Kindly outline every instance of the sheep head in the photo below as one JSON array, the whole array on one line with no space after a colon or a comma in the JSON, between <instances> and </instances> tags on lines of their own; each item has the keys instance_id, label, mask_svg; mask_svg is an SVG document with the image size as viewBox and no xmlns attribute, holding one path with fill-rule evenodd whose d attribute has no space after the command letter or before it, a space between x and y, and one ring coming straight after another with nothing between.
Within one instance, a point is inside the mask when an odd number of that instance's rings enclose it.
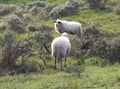
<instances>
[{"instance_id":1,"label":"sheep head","mask_svg":"<svg viewBox=\"0 0 120 89\"><path fill-rule=\"evenodd\" d=\"M58 19L59 20L55 20L54 22L55 30L59 33L63 33L62 21Z\"/></svg>"},{"instance_id":2,"label":"sheep head","mask_svg":"<svg viewBox=\"0 0 120 89\"><path fill-rule=\"evenodd\" d=\"M64 34L63 32L61 36L68 37L68 35L65 31Z\"/></svg>"}]
</instances>

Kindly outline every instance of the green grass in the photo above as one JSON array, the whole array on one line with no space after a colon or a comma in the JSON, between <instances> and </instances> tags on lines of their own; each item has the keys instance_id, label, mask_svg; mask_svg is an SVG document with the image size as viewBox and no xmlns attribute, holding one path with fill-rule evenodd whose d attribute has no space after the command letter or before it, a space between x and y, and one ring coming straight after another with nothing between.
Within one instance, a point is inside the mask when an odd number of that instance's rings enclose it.
<instances>
[{"instance_id":1,"label":"green grass","mask_svg":"<svg viewBox=\"0 0 120 89\"><path fill-rule=\"evenodd\" d=\"M53 3L57 5L60 4L65 3L66 0L43 0L48 3Z\"/></svg>"},{"instance_id":2,"label":"green grass","mask_svg":"<svg viewBox=\"0 0 120 89\"><path fill-rule=\"evenodd\" d=\"M38 0L0 0L0 3L10 4L14 4L18 5L25 4L29 2L36 1L40 1ZM47 3L53 3L57 5L63 3L65 3L66 0L43 0Z\"/></svg>"},{"instance_id":3,"label":"green grass","mask_svg":"<svg viewBox=\"0 0 120 89\"><path fill-rule=\"evenodd\" d=\"M26 3L34 1L35 0L0 0L0 3L11 4L21 5L22 4L26 4Z\"/></svg>"},{"instance_id":4,"label":"green grass","mask_svg":"<svg viewBox=\"0 0 120 89\"><path fill-rule=\"evenodd\" d=\"M26 76L23 74L16 75L12 76L1 76L0 79L0 89L119 89L120 85L120 65L118 64L114 64L116 65L111 65L103 67L92 65L93 66L86 65L82 65L85 67L83 72L81 72L80 77L77 76L77 72L67 72L66 70L62 72L61 73L58 69L57 71L52 68L52 67L48 69L45 69L43 73L30 73L30 74ZM73 63L71 64L73 67ZM74 63L74 60L72 60L73 61ZM81 67L80 65L79 67Z\"/></svg>"}]
</instances>

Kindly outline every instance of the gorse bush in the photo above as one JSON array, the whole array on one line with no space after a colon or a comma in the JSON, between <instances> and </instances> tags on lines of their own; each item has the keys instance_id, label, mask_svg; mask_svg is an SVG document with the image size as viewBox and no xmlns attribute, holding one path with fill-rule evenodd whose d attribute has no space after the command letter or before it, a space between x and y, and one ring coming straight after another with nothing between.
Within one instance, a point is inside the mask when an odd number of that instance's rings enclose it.
<instances>
[{"instance_id":1,"label":"gorse bush","mask_svg":"<svg viewBox=\"0 0 120 89\"><path fill-rule=\"evenodd\" d=\"M1 48L3 49L2 52L2 59L0 60L0 64L1 64L0 68L2 68L6 70L15 70L15 72L19 73L23 72L28 73L31 71L35 71L39 69L39 61L38 63L34 61L28 60L32 57L39 56L40 59L42 60L43 64L46 64L51 58L50 54L51 56L50 48L51 42L53 38L51 35L51 28L49 26L45 25L41 25L38 29L37 27L37 31L33 32L34 35L29 37L29 38L23 40L19 40L17 41L14 37L15 33L11 33L9 32L5 34L7 35L5 35L3 40L1 37ZM17 70L15 69L18 68ZM19 64L18 62L19 60Z\"/></svg>"},{"instance_id":2,"label":"gorse bush","mask_svg":"<svg viewBox=\"0 0 120 89\"><path fill-rule=\"evenodd\" d=\"M79 41L80 40L76 38L71 40L72 48L71 50L73 51L70 53L73 57L77 58L81 58L81 62L82 60L84 63L84 58L88 57L89 56L97 56L102 58L105 59L111 63L120 62L120 58L119 54L120 56L119 50L120 52L120 40L118 38L120 37L113 39L115 40L108 40L107 35L106 33L102 31L101 31L95 24L91 25L87 27L86 28L84 31L82 41L83 42ZM102 62L101 60L100 62Z\"/></svg>"},{"instance_id":3,"label":"gorse bush","mask_svg":"<svg viewBox=\"0 0 120 89\"><path fill-rule=\"evenodd\" d=\"M0 16L4 16L9 14L15 11L16 10L16 6L14 5L8 5L0 4L1 9L0 10Z\"/></svg>"},{"instance_id":4,"label":"gorse bush","mask_svg":"<svg viewBox=\"0 0 120 89\"><path fill-rule=\"evenodd\" d=\"M108 0L87 0L85 1L90 4L88 5L93 9L105 9L106 7L106 3L107 5Z\"/></svg>"},{"instance_id":5,"label":"gorse bush","mask_svg":"<svg viewBox=\"0 0 120 89\"><path fill-rule=\"evenodd\" d=\"M51 59L50 55L51 53L50 49L51 47L50 46L53 38L51 34L51 32L52 28L46 25L41 25L39 29L37 29L39 30L35 32L33 37L32 37L34 41L35 39L37 49L39 52L39 56L43 62L45 65L47 61Z\"/></svg>"},{"instance_id":6,"label":"gorse bush","mask_svg":"<svg viewBox=\"0 0 120 89\"><path fill-rule=\"evenodd\" d=\"M103 31L101 31L98 27L94 25L89 25L91 26L88 26L84 29L83 33L83 37L81 42L79 39L73 39L72 38L71 43L73 46L71 54L72 52L75 58L76 56L77 58L81 57L81 58L89 55L94 54L95 48L95 46L97 42L101 42L106 35ZM98 43L97 45L99 45Z\"/></svg>"},{"instance_id":7,"label":"gorse bush","mask_svg":"<svg viewBox=\"0 0 120 89\"><path fill-rule=\"evenodd\" d=\"M17 58L21 56L27 55L30 51L31 50L30 47L29 43L25 41L19 41L17 42L13 36L13 33L7 33L4 38L4 48L3 46L2 54L3 58L1 60L1 64L2 68L9 69L14 69L14 68L16 65Z\"/></svg>"},{"instance_id":8,"label":"gorse bush","mask_svg":"<svg viewBox=\"0 0 120 89\"><path fill-rule=\"evenodd\" d=\"M25 33L25 27L24 29L25 23L20 19L22 18L20 18L16 15L11 15L9 16L8 16L4 18L4 22L6 26L6 29L9 29L19 34L24 33Z\"/></svg>"},{"instance_id":9,"label":"gorse bush","mask_svg":"<svg viewBox=\"0 0 120 89\"><path fill-rule=\"evenodd\" d=\"M56 18L65 16L72 15L79 12L80 8L78 7L80 7L79 2L72 0L66 0L68 1L64 4L59 5L53 8L49 14L50 17Z\"/></svg>"}]
</instances>

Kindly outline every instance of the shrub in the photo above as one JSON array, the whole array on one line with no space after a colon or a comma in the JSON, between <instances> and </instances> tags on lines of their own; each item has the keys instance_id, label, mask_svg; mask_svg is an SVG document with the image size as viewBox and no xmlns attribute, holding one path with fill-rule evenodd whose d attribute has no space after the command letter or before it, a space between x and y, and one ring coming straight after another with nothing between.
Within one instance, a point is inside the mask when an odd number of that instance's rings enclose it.
<instances>
[{"instance_id":1,"label":"shrub","mask_svg":"<svg viewBox=\"0 0 120 89\"><path fill-rule=\"evenodd\" d=\"M51 59L50 53L51 54L50 50L50 46L53 38L51 35L51 30L52 30L49 26L45 25L42 25L39 29L39 31L36 31L34 34L33 39L36 41L37 49L39 52L39 56L45 65L47 61Z\"/></svg>"},{"instance_id":2,"label":"shrub","mask_svg":"<svg viewBox=\"0 0 120 89\"><path fill-rule=\"evenodd\" d=\"M1 9L0 10L0 16L3 16L9 14L14 11L16 10L16 6L14 5L10 5L0 4Z\"/></svg>"},{"instance_id":3,"label":"shrub","mask_svg":"<svg viewBox=\"0 0 120 89\"><path fill-rule=\"evenodd\" d=\"M46 5L44 1L35 1L28 4L28 5L30 8L34 6L41 7L45 7Z\"/></svg>"},{"instance_id":4,"label":"shrub","mask_svg":"<svg viewBox=\"0 0 120 89\"><path fill-rule=\"evenodd\" d=\"M6 29L6 27L4 23L2 24L0 24L0 33L4 32Z\"/></svg>"},{"instance_id":5,"label":"shrub","mask_svg":"<svg viewBox=\"0 0 120 89\"><path fill-rule=\"evenodd\" d=\"M0 37L0 47L3 47L4 43L4 41L2 37Z\"/></svg>"},{"instance_id":6,"label":"shrub","mask_svg":"<svg viewBox=\"0 0 120 89\"><path fill-rule=\"evenodd\" d=\"M110 63L112 63L119 62L120 64L120 40L118 36L117 38L116 38L111 41L107 43L106 52L106 53L105 57L109 59Z\"/></svg>"},{"instance_id":7,"label":"shrub","mask_svg":"<svg viewBox=\"0 0 120 89\"><path fill-rule=\"evenodd\" d=\"M78 57L82 58L92 54L92 55L96 53L93 52L95 51L95 47L97 42L101 42L106 35L105 34L103 31L99 30L99 27L98 29L96 25L89 25L91 26L87 26L84 30L83 34L82 43L79 39L75 39L71 40L72 48L72 55L75 57L80 58ZM97 45L99 45L98 43Z\"/></svg>"},{"instance_id":8,"label":"shrub","mask_svg":"<svg viewBox=\"0 0 120 89\"><path fill-rule=\"evenodd\" d=\"M7 28L10 29L19 34L22 33L26 32L25 31L24 26L25 25L24 22L22 22L20 18L17 17L19 16L13 15L9 15L11 16L6 16L8 17L4 18L5 23L7 24Z\"/></svg>"},{"instance_id":9,"label":"shrub","mask_svg":"<svg viewBox=\"0 0 120 89\"><path fill-rule=\"evenodd\" d=\"M118 3L115 9L115 12L118 14L120 14L120 3Z\"/></svg>"},{"instance_id":10,"label":"shrub","mask_svg":"<svg viewBox=\"0 0 120 89\"><path fill-rule=\"evenodd\" d=\"M59 5L53 8L51 12L50 11L49 16L56 18L64 16L72 15L78 12L79 11L79 7L80 7L78 2L76 1L70 0L66 0L68 1L64 4Z\"/></svg>"},{"instance_id":11,"label":"shrub","mask_svg":"<svg viewBox=\"0 0 120 89\"><path fill-rule=\"evenodd\" d=\"M15 68L16 73L25 73L27 75L31 72L35 72L39 70L39 63L33 60L25 59L24 60L16 69Z\"/></svg>"},{"instance_id":12,"label":"shrub","mask_svg":"<svg viewBox=\"0 0 120 89\"><path fill-rule=\"evenodd\" d=\"M71 50L73 51L70 52L71 56L72 56L76 58L81 58L82 56L81 47L81 43L79 39L74 38L74 39L71 40L71 44L72 46Z\"/></svg>"},{"instance_id":13,"label":"shrub","mask_svg":"<svg viewBox=\"0 0 120 89\"><path fill-rule=\"evenodd\" d=\"M93 9L105 9L106 7L106 3L107 5L108 0L87 0L85 1L90 4L88 5Z\"/></svg>"},{"instance_id":14,"label":"shrub","mask_svg":"<svg viewBox=\"0 0 120 89\"><path fill-rule=\"evenodd\" d=\"M119 46L120 42L119 37L117 39L117 37L114 39L110 41L109 40L107 37L107 34L106 34L102 31L97 28L97 27L93 25L93 26L88 27L85 32L84 35L86 41L85 41L83 46L82 47L82 48L86 48L86 45L89 51L90 49L90 53L88 54L95 55L96 55L105 59L108 59L110 63L120 62L119 58L120 58L119 54L120 56L119 50L120 52L120 44Z\"/></svg>"},{"instance_id":15,"label":"shrub","mask_svg":"<svg viewBox=\"0 0 120 89\"><path fill-rule=\"evenodd\" d=\"M26 55L30 52L30 48L31 48L28 42L24 41L17 41L19 42L15 41L15 40L13 36L13 33L7 33L4 38L4 46L2 52L1 67L9 70L11 69L15 69L13 68L17 65L15 64L16 62L18 57Z\"/></svg>"},{"instance_id":16,"label":"shrub","mask_svg":"<svg viewBox=\"0 0 120 89\"><path fill-rule=\"evenodd\" d=\"M84 32L82 40L82 45L81 43L78 39L77 41L77 38L71 40L72 47L71 51L72 49L71 55L75 57L76 58L81 58L81 61L82 59L84 63L83 57L84 58L90 56L97 56L102 58L105 59L111 63L120 62L120 44L119 46L120 42L119 37L117 37L114 39L110 41L107 37L107 34L99 29L96 25L92 25L87 27L86 28L84 31ZM106 64L104 64L100 64L103 66ZM104 63L104 61L102 62Z\"/></svg>"},{"instance_id":17,"label":"shrub","mask_svg":"<svg viewBox=\"0 0 120 89\"><path fill-rule=\"evenodd\" d=\"M29 25L28 28L29 31L32 32L38 31L38 30L35 26Z\"/></svg>"},{"instance_id":18,"label":"shrub","mask_svg":"<svg viewBox=\"0 0 120 89\"><path fill-rule=\"evenodd\" d=\"M55 6L56 5L48 4L47 4L45 8L44 6L44 10L48 13L50 13L50 12Z\"/></svg>"}]
</instances>

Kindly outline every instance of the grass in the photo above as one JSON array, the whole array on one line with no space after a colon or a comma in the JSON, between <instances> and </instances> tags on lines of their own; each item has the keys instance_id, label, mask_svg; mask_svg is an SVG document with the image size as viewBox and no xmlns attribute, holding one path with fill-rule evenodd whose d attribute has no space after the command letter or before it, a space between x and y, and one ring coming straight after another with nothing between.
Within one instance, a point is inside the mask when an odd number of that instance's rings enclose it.
<instances>
[{"instance_id":1,"label":"grass","mask_svg":"<svg viewBox=\"0 0 120 89\"><path fill-rule=\"evenodd\" d=\"M26 3L34 1L35 0L0 0L0 3L10 4L14 4L18 5L22 4L26 4Z\"/></svg>"},{"instance_id":2,"label":"grass","mask_svg":"<svg viewBox=\"0 0 120 89\"><path fill-rule=\"evenodd\" d=\"M45 0L46 3L53 3L57 5L60 4L65 3L66 0L59 0L61 1L57 0L53 1L55 0Z\"/></svg>"},{"instance_id":3,"label":"grass","mask_svg":"<svg viewBox=\"0 0 120 89\"><path fill-rule=\"evenodd\" d=\"M85 70L81 72L80 77L78 77L76 72L68 72L65 70L62 72L61 72L58 70L54 70L52 67L48 69L45 69L43 73L38 72L36 73L30 73L30 74L26 76L23 74L18 74L20 75L15 74L14 76L7 75L9 76L1 76L0 79L0 89L119 89L120 85L120 68L119 70L120 65L118 64L114 64L116 65L110 65L103 67L98 66L94 65L82 65L86 68L83 69ZM68 59L69 63L70 61L74 62L75 60ZM72 63L71 65L73 66L74 64ZM80 65L79 67L81 67Z\"/></svg>"},{"instance_id":4,"label":"grass","mask_svg":"<svg viewBox=\"0 0 120 89\"><path fill-rule=\"evenodd\" d=\"M93 87L95 87L97 89L99 88L102 89L106 87L108 87L108 89L118 89L117 83L119 86L120 82L117 81L117 80L120 76L119 77L120 69L119 71L118 67L109 66L101 68L99 67L93 66L89 66L91 67L87 67L86 70L88 72L83 73L83 77L84 75L83 80L82 82L86 82L87 83L82 86Z\"/></svg>"},{"instance_id":5,"label":"grass","mask_svg":"<svg viewBox=\"0 0 120 89\"><path fill-rule=\"evenodd\" d=\"M25 4L29 2L32 2L32 1L37 1L37 0L0 0L0 3L5 3L5 4L16 4L17 5ZM42 0L45 1L46 3L53 3L57 5L65 2L66 0L55 0L55 1L54 0ZM39 1L39 0L38 0Z\"/></svg>"}]
</instances>

